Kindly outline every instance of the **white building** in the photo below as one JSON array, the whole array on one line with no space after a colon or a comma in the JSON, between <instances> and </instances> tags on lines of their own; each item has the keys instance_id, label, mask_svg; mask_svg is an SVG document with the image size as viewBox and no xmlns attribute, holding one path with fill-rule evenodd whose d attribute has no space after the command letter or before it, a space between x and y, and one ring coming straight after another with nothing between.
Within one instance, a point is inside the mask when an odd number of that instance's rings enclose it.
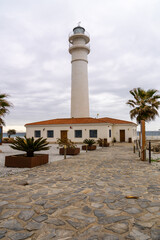
<instances>
[{"instance_id":1,"label":"white building","mask_svg":"<svg viewBox=\"0 0 160 240\"><path fill-rule=\"evenodd\" d=\"M35 138L42 137L46 138L50 142L56 142L58 137L63 139L66 138L70 139L74 142L79 143L83 142L84 139L93 138L91 139L97 140L100 138L107 138L108 142L112 142L114 138L119 142L125 142L132 141L136 140L137 134L137 125L131 122L127 121L109 118L102 118L98 119L94 118L68 118L64 119L56 119L38 122L26 124L27 137L31 137L34 136Z\"/></svg>"},{"instance_id":2,"label":"white building","mask_svg":"<svg viewBox=\"0 0 160 240\"><path fill-rule=\"evenodd\" d=\"M88 63L87 56L90 52L90 48L88 44L90 40L88 33L86 33L85 29L80 26L74 28L72 33L69 36L69 52L72 56L71 64L72 64L71 94L71 118L61 119L55 119L49 120L26 124L26 137L36 137L34 138L42 137L46 138L50 142L56 142L58 138L66 138L70 139L74 142L80 143L85 139L92 138L97 141L100 138L107 138L108 142L110 142L114 139L119 142L123 142L134 141L137 137L137 125L132 122L104 117L105 118L93 118L89 117L89 105L88 82Z\"/></svg>"}]
</instances>

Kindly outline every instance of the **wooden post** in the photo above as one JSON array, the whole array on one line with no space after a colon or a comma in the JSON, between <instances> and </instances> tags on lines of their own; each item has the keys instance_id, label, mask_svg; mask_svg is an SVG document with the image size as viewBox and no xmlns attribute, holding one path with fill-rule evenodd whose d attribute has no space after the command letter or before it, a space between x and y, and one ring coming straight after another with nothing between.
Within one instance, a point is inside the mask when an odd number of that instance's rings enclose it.
<instances>
[{"instance_id":1,"label":"wooden post","mask_svg":"<svg viewBox=\"0 0 160 240\"><path fill-rule=\"evenodd\" d=\"M88 149L88 144L86 144L86 153Z\"/></svg>"},{"instance_id":2,"label":"wooden post","mask_svg":"<svg viewBox=\"0 0 160 240\"><path fill-rule=\"evenodd\" d=\"M146 160L146 147L145 132L145 121L143 120L141 120L141 160L144 161Z\"/></svg>"},{"instance_id":3,"label":"wooden post","mask_svg":"<svg viewBox=\"0 0 160 240\"><path fill-rule=\"evenodd\" d=\"M149 141L149 163L151 163L151 141Z\"/></svg>"},{"instance_id":4,"label":"wooden post","mask_svg":"<svg viewBox=\"0 0 160 240\"><path fill-rule=\"evenodd\" d=\"M2 145L3 132L2 131L2 126L0 126L0 145Z\"/></svg>"},{"instance_id":5,"label":"wooden post","mask_svg":"<svg viewBox=\"0 0 160 240\"><path fill-rule=\"evenodd\" d=\"M64 145L64 159L66 159L66 151L67 147L68 146Z\"/></svg>"}]
</instances>

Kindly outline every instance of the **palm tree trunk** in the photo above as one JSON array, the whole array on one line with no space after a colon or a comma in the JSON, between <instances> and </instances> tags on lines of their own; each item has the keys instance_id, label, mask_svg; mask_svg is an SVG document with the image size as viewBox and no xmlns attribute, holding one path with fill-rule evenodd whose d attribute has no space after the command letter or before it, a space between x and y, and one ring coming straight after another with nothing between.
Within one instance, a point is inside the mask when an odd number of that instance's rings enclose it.
<instances>
[{"instance_id":1,"label":"palm tree trunk","mask_svg":"<svg viewBox=\"0 0 160 240\"><path fill-rule=\"evenodd\" d=\"M141 160L144 161L146 160L146 146L145 131L145 121L143 120L141 120Z\"/></svg>"}]
</instances>

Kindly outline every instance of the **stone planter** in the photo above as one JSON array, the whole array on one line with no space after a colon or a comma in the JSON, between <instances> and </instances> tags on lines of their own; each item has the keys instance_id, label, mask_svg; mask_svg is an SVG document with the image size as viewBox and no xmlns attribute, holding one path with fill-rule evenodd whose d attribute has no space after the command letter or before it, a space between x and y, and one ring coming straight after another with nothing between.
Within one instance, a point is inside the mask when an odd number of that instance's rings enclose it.
<instances>
[{"instance_id":1,"label":"stone planter","mask_svg":"<svg viewBox=\"0 0 160 240\"><path fill-rule=\"evenodd\" d=\"M33 156L35 157L28 157L23 154L19 155L15 155L7 156L5 158L5 165L6 167L21 168L30 168L34 167L48 163L48 158L49 158L48 154L37 154Z\"/></svg>"},{"instance_id":2,"label":"stone planter","mask_svg":"<svg viewBox=\"0 0 160 240\"><path fill-rule=\"evenodd\" d=\"M67 148L66 151L66 155L76 155L80 153L80 148ZM64 148L60 148L59 150L59 154L62 155L64 155Z\"/></svg>"},{"instance_id":3,"label":"stone planter","mask_svg":"<svg viewBox=\"0 0 160 240\"><path fill-rule=\"evenodd\" d=\"M87 150L89 151L96 150L96 145L90 145L92 146L87 146ZM82 150L86 150L86 145L82 145Z\"/></svg>"}]
</instances>

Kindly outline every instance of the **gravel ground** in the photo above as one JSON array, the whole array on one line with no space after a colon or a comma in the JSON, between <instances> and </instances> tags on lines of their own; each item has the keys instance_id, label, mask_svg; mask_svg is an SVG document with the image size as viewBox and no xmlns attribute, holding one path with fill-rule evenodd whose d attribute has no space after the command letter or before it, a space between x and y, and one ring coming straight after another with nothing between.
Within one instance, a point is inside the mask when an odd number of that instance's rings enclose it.
<instances>
[{"instance_id":1,"label":"gravel ground","mask_svg":"<svg viewBox=\"0 0 160 240\"><path fill-rule=\"evenodd\" d=\"M30 170L30 168L8 168L4 166L5 164L5 156L13 155L17 154L21 154L24 152L20 151L17 151L13 149L8 145L10 144L4 144L0 146L0 150L2 151L0 154L0 177L2 177L13 174L17 174L16 173ZM44 153L49 154L49 163L56 161L58 161L64 159L64 157L63 155L59 155L59 151L58 146L57 144L50 144L50 149L46 151L41 151L41 153ZM85 151L82 151L81 149L81 151L82 155ZM67 156L67 158L70 158L72 156ZM78 147L81 147L81 145L78 145Z\"/></svg>"}]
</instances>

